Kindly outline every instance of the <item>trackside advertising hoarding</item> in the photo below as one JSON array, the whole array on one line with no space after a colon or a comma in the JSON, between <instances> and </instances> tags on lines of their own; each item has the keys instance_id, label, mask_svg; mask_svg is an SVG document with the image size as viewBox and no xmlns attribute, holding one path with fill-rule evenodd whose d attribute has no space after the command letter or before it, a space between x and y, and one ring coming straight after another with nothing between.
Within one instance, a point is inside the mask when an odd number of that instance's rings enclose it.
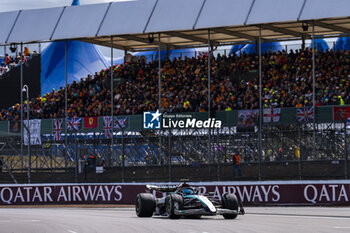
<instances>
[{"instance_id":1,"label":"trackside advertising hoarding","mask_svg":"<svg viewBox=\"0 0 350 233\"><path fill-rule=\"evenodd\" d=\"M214 182L200 183L190 182L191 185L198 187L200 193L207 194L210 192L216 197L221 198L222 193L232 193L236 194L238 198L242 200L244 205L283 205L287 204L296 205L350 205L350 181L342 180L336 181L287 181L283 182L279 181L273 182ZM123 183L114 183L110 184L59 184L21 185L0 185L0 205L19 205L42 204L134 204L137 194L145 191L146 183L135 183L131 184ZM153 183L155 185L168 185L168 183L163 183L159 184ZM161 197L161 193L154 193L157 197ZM178 183L171 183L172 186Z\"/></svg>"},{"instance_id":2,"label":"trackside advertising hoarding","mask_svg":"<svg viewBox=\"0 0 350 233\"><path fill-rule=\"evenodd\" d=\"M191 113L162 113L158 110L155 112L143 112L143 129L191 129L218 129L222 127L222 121L214 118L207 118L207 114L203 119L203 114L194 115ZM201 117L201 119L196 117Z\"/></svg>"}]
</instances>

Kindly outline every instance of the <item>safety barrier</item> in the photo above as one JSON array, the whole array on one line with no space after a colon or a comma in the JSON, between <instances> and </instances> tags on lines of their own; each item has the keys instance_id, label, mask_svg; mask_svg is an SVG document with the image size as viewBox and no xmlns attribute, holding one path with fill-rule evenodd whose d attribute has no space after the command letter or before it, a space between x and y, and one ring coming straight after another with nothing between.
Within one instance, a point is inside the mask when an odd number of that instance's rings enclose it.
<instances>
[{"instance_id":1,"label":"safety barrier","mask_svg":"<svg viewBox=\"0 0 350 233\"><path fill-rule=\"evenodd\" d=\"M330 181L274 181L252 182L218 182L192 183L192 185L197 186L201 194L213 193L214 196L220 198L223 193L234 193L242 201L244 205L346 205L350 205L350 180L332 180ZM101 183L97 184L48 184L26 185L0 185L0 205L23 205L60 204L134 204L135 200L137 194L145 191L145 183ZM162 183L157 185L168 185L169 183ZM178 183L170 183L172 186ZM153 193L159 197L159 193Z\"/></svg>"}]
</instances>

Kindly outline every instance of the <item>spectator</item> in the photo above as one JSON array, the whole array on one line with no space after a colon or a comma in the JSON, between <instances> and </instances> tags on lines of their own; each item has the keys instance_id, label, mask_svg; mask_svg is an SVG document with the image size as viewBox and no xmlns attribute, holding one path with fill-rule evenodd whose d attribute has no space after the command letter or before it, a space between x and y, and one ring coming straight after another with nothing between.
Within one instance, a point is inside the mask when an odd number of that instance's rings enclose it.
<instances>
[{"instance_id":1,"label":"spectator","mask_svg":"<svg viewBox=\"0 0 350 233\"><path fill-rule=\"evenodd\" d=\"M114 71L114 77L122 81L114 86L113 92L110 91L110 69L103 70L77 82L68 85L68 117L74 117L97 116L110 115L111 95L113 95L114 109L114 115L122 115L141 114L145 111L154 111L158 109L158 62L137 61L113 67ZM312 106L312 49L291 51L267 52L262 55L262 81L263 86L262 97L263 107L297 107ZM200 112L207 111L208 102L207 57L203 56L199 58L189 58L169 60L165 59L162 63L161 75L162 81L162 87L161 106L164 111L173 112ZM221 55L216 58L212 57L211 75L212 81L210 86L211 96L210 100L212 112L219 111L228 111L240 109L255 109L259 108L258 80L239 80L234 78L258 69L258 56L243 53L239 58L235 53L228 56ZM316 52L316 106L350 104L350 69L348 65L350 58L349 51L337 51L328 50ZM31 117L40 119L47 118L60 118L65 117L64 88L60 88L30 102ZM1 110L0 120L20 119L20 107L16 105L7 110Z\"/></svg>"},{"instance_id":2,"label":"spectator","mask_svg":"<svg viewBox=\"0 0 350 233\"><path fill-rule=\"evenodd\" d=\"M236 169L238 170L238 174L240 178L241 176L240 160L240 159L239 155L236 153L234 153L233 157L232 155L233 168L232 172L234 178L235 177L235 173Z\"/></svg>"},{"instance_id":3,"label":"spectator","mask_svg":"<svg viewBox=\"0 0 350 233\"><path fill-rule=\"evenodd\" d=\"M28 47L24 47L24 56L28 57L29 55L30 57L30 51Z\"/></svg>"},{"instance_id":4,"label":"spectator","mask_svg":"<svg viewBox=\"0 0 350 233\"><path fill-rule=\"evenodd\" d=\"M1 65L0 68L0 76L3 75L8 72L14 67L19 64L20 64L21 57L21 53L20 52L16 58L14 58L12 57L7 54L5 54L4 60ZM27 54L29 54L30 55L26 55L22 56L23 62L23 63L27 62L27 56L31 55L30 54L29 49L26 47L28 50L27 49ZM26 54L26 51L25 52L24 54Z\"/></svg>"}]
</instances>

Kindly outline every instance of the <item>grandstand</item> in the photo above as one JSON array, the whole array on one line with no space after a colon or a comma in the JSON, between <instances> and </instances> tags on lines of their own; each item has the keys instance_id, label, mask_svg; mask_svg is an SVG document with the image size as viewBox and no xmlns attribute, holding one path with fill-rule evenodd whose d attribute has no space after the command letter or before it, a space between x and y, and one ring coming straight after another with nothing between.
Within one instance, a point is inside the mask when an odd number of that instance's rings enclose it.
<instances>
[{"instance_id":1,"label":"grandstand","mask_svg":"<svg viewBox=\"0 0 350 233\"><path fill-rule=\"evenodd\" d=\"M348 140L346 122L350 111L349 50L324 49L315 39L349 36L348 3L338 0L336 4L325 1L302 0L285 3L275 0L239 1L221 0L219 5L215 0L193 1L147 0L55 8L4 13L0 17L8 17L12 23L0 35L0 43L29 43L41 41L77 40L121 49L127 53L157 50L156 56L167 50L164 59L131 59L96 72L68 85L67 80L69 74L65 73L65 85L42 96L31 100L29 104L29 119L40 119L39 145L32 145L28 153L34 159L30 166L26 163L21 132L12 130L15 121L21 121L28 116L21 114L22 103L1 111L0 128L3 143L2 153L12 172L33 167L37 171L75 168L77 176L79 161L99 155L107 167L113 169L122 168L121 181L143 178L127 177L125 167L151 167L167 168L168 178L178 177L181 169L206 171L210 171L205 179L231 179L230 167L232 153L238 152L247 171L252 167L246 179L275 178L268 166L278 166L281 170L290 163L297 166L296 173L289 176L306 177L319 177L334 171L326 165L337 167L335 177L348 177ZM171 129L147 130L143 128L142 113L158 110L165 114L186 113L198 119L216 118L223 122L222 129ZM282 47L278 50L262 50L262 43L273 43L288 40L302 40L301 49L288 51ZM172 57L170 50L205 47L209 49L192 57ZM235 53L214 53L220 46L254 44L245 50L237 47ZM245 119L260 111L257 118L252 117L248 126ZM312 39L311 48L305 47L305 39ZM235 17L226 17L233 8L237 12ZM317 172L317 165L324 164L324 170ZM33 22L40 22L39 27L32 27ZM289 175L280 172L279 177L285 178ZM126 17L133 20L122 21Z\"/></svg>"},{"instance_id":2,"label":"grandstand","mask_svg":"<svg viewBox=\"0 0 350 233\"><path fill-rule=\"evenodd\" d=\"M270 52L263 53L263 89L263 108L298 107L312 106L312 89L309 66L312 62L311 49L288 52L284 51ZM242 53L240 57L234 55L213 57L211 62L212 66L212 93L211 106L213 112L243 109L258 109L258 81L249 77L249 73L258 70L258 61L255 54ZM202 112L207 110L206 92L205 88L207 80L206 67L206 57L183 59L165 60L162 65L162 78L165 83L162 93L162 108L164 112ZM152 77L156 75L157 62L147 62L139 61L129 64L114 66L114 78L120 80L115 86L113 96L115 107L113 115L133 115L157 109L157 93L151 96L152 88L157 85L157 80ZM331 105L350 105L348 76L350 71L344 67L350 53L345 50L341 51L327 50L318 52L316 56L317 64L316 75L319 76L316 91L316 106ZM68 117L103 116L110 115L110 71L108 69L97 72L93 78L90 74L81 82L74 81L68 87ZM64 86L57 91L52 91L41 98L33 99L30 105L30 116L35 119L54 118L64 118ZM10 111L5 109L0 120L20 120L19 104ZM187 88L183 89L184 84ZM184 104L188 101L188 105Z\"/></svg>"}]
</instances>

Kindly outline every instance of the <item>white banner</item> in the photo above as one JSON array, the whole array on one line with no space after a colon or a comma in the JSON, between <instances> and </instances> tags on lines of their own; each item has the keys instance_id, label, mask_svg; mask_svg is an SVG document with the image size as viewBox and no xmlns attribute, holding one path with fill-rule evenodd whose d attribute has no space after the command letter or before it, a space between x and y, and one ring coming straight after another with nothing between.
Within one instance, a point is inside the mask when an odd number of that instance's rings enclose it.
<instances>
[{"instance_id":1,"label":"white banner","mask_svg":"<svg viewBox=\"0 0 350 233\"><path fill-rule=\"evenodd\" d=\"M27 122L27 120L24 121L24 123L29 129L30 131L30 144L33 145L41 145L41 120L39 119L34 119L29 121L29 128ZM26 129L23 130L24 134L24 144L27 145L28 145L28 133Z\"/></svg>"}]
</instances>

